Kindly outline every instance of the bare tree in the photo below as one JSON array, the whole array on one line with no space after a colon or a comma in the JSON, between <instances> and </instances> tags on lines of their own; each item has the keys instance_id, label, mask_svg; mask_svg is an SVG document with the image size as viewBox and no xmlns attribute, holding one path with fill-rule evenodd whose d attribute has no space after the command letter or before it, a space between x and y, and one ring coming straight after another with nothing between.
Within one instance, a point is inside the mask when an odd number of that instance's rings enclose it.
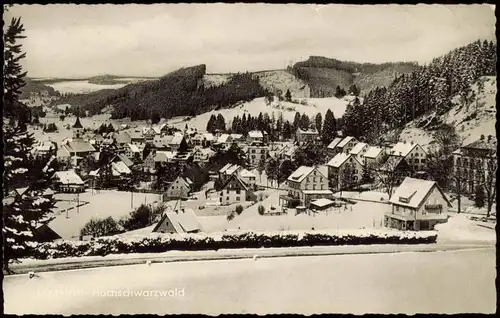
<instances>
[{"instance_id":1,"label":"bare tree","mask_svg":"<svg viewBox=\"0 0 500 318\"><path fill-rule=\"evenodd\" d=\"M479 173L480 177L478 186L482 186L484 188L485 192L487 207L487 217L490 217L492 206L495 201L496 195L496 182L497 162L496 158L486 158L486 164L483 170L480 166L476 171Z\"/></svg>"}]
</instances>

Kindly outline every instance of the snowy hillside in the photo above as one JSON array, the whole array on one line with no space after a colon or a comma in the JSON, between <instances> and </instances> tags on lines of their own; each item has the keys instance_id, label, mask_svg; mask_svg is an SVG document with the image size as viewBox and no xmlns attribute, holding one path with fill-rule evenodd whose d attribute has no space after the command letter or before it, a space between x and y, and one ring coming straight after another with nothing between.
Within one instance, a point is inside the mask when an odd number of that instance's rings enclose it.
<instances>
[{"instance_id":1,"label":"snowy hillside","mask_svg":"<svg viewBox=\"0 0 500 318\"><path fill-rule=\"evenodd\" d=\"M283 94L289 89L293 98L306 98L310 97L310 89L307 83L297 78L292 74L287 71L283 70L278 70L274 71L266 71L255 73L254 74L259 77L259 81L261 85L264 89L275 92L279 90L283 92Z\"/></svg>"},{"instance_id":2,"label":"snowy hillside","mask_svg":"<svg viewBox=\"0 0 500 318\"><path fill-rule=\"evenodd\" d=\"M292 74L285 70L269 70L267 71L263 71L252 73L254 76L259 78L259 83L263 88L276 94L278 90L283 94L289 89L293 98L308 98L310 95L310 90L307 83L297 78ZM226 74L205 74L202 80L205 88L221 85L227 83L234 74L228 73Z\"/></svg>"},{"instance_id":3,"label":"snowy hillside","mask_svg":"<svg viewBox=\"0 0 500 318\"><path fill-rule=\"evenodd\" d=\"M212 114L222 114L228 124L235 116L243 116L243 114L249 114L257 117L260 112L267 113L271 116L272 112L277 119L281 112L285 120L293 121L296 112L307 114L310 118L321 112L323 117L328 109L331 109L337 119L344 114L348 101L347 99L338 99L333 97L331 98L309 98L300 99L302 103L306 102L307 105L285 102L274 101L271 105L266 105L264 98L258 98L229 109L222 109L201 114L188 120L183 117L177 117L168 121L169 124L180 129L184 128L186 124L190 127L200 130L205 130L209 119Z\"/></svg>"},{"instance_id":4,"label":"snowy hillside","mask_svg":"<svg viewBox=\"0 0 500 318\"><path fill-rule=\"evenodd\" d=\"M477 98L468 105L462 107L457 96L454 100L455 106L450 109L451 110L439 117L440 121L454 126L459 136L463 138L465 144L469 143L477 139L482 135L496 135L495 125L496 121L496 103L495 99L497 90L496 85L497 79L493 75L479 79L484 83L484 87L480 93L477 83L471 87ZM425 146L431 146L434 144L433 137L433 132L427 129L418 128L430 117L428 116L414 121L407 124L399 136L400 140L413 141Z\"/></svg>"}]
</instances>

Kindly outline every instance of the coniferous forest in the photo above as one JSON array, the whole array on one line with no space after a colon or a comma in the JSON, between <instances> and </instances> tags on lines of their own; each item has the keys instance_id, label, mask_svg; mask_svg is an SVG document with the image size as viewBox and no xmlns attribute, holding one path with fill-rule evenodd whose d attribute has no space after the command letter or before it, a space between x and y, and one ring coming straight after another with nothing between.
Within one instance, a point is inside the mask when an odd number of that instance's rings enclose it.
<instances>
[{"instance_id":1,"label":"coniferous forest","mask_svg":"<svg viewBox=\"0 0 500 318\"><path fill-rule=\"evenodd\" d=\"M425 114L431 114L440 115L448 111L453 105L452 101L456 95L462 105L469 103L475 98L471 86L482 76L496 76L496 43L478 40L465 46L456 49L443 56L434 59L431 63L420 67L413 72L399 76L387 87L379 87L366 94L362 103L357 99L347 107L343 118L345 123L343 129L346 134L358 137L364 137L368 141L374 142L377 137L388 130L402 127L407 123Z\"/></svg>"}]
</instances>

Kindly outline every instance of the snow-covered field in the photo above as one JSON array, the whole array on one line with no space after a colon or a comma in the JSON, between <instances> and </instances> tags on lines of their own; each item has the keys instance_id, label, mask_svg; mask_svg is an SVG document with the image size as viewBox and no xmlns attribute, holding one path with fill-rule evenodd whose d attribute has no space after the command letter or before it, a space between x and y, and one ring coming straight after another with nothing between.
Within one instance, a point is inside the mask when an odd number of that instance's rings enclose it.
<instances>
[{"instance_id":1,"label":"snow-covered field","mask_svg":"<svg viewBox=\"0 0 500 318\"><path fill-rule=\"evenodd\" d=\"M396 313L410 314L421 313L493 313L496 307L495 270L495 248L482 249L440 252L319 256L271 258L189 262L159 263L97 268L92 269L41 273L39 277L30 280L27 275L7 276L3 281L5 313L14 314L34 313L77 314L135 314L200 313L212 315L223 313L295 313L308 315L318 313L349 313L354 314L377 313L387 314ZM124 293L118 297L117 291Z\"/></svg>"},{"instance_id":2,"label":"snow-covered field","mask_svg":"<svg viewBox=\"0 0 500 318\"><path fill-rule=\"evenodd\" d=\"M267 212L273 206L280 211L279 200L279 193L283 194L283 191L274 191L268 198L247 209L244 210L242 214L228 223L228 229L255 230L260 231L299 230L311 230L312 227L316 230L337 229L381 228L384 213L390 209L387 204L368 202L360 202L348 206L346 210L343 208L331 208L326 211L324 211L309 215L305 214L294 215L292 210L290 214L280 215L266 215L262 216L258 214L258 206L261 205L265 207Z\"/></svg>"},{"instance_id":3,"label":"snow-covered field","mask_svg":"<svg viewBox=\"0 0 500 318\"><path fill-rule=\"evenodd\" d=\"M68 93L87 93L104 89L115 89L120 88L125 86L127 84L120 84L106 85L94 84L90 83L86 80L81 81L66 81L58 82L51 84L45 84L48 86L53 87L57 92L58 90L61 94Z\"/></svg>"},{"instance_id":4,"label":"snow-covered field","mask_svg":"<svg viewBox=\"0 0 500 318\"><path fill-rule=\"evenodd\" d=\"M76 208L68 211L68 219L65 212L56 212L56 218L48 225L64 239L78 239L79 232L88 221L93 218L106 218L111 216L117 220L123 216L127 216L132 210L138 207L142 204L152 204L161 200L160 196L155 194L143 193L133 193L133 200L130 192L123 192L112 190L102 190L98 193L88 190L84 193L81 193L78 200L90 203L80 207L78 212ZM76 199L76 194L55 194L57 200L72 200ZM133 203L133 208L130 204Z\"/></svg>"},{"instance_id":5,"label":"snow-covered field","mask_svg":"<svg viewBox=\"0 0 500 318\"><path fill-rule=\"evenodd\" d=\"M322 113L323 118L329 108L337 119L344 114L348 102L342 99L333 98L305 98L307 105L285 102L274 101L271 105L266 105L264 98L258 98L229 109L224 109L203 113L187 121L182 117L172 118L167 123L180 129L184 128L186 124L190 127L203 131L205 130L209 119L211 115L215 115L222 114L226 121L226 125L232 121L234 117L246 115L258 116L259 113L268 113L270 117L274 114L275 118L279 118L280 112L285 120L293 121L296 111L301 114L305 113L310 117L316 116L317 113Z\"/></svg>"},{"instance_id":6,"label":"snow-covered field","mask_svg":"<svg viewBox=\"0 0 500 318\"><path fill-rule=\"evenodd\" d=\"M449 218L447 223L439 224L434 228L438 231L438 240L442 242L450 241L469 241L496 242L496 234L494 229L485 228L480 226L475 222L470 220L466 215L461 214L459 215L453 215Z\"/></svg>"}]
</instances>

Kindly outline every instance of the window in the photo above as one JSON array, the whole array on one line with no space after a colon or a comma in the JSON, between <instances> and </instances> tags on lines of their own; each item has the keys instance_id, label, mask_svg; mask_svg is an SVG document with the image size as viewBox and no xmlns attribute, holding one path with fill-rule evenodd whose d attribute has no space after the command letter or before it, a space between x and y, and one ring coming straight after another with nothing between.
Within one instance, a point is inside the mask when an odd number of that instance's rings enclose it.
<instances>
[{"instance_id":1,"label":"window","mask_svg":"<svg viewBox=\"0 0 500 318\"><path fill-rule=\"evenodd\" d=\"M426 160L427 159L422 159L420 160L422 164L424 164Z\"/></svg>"},{"instance_id":2,"label":"window","mask_svg":"<svg viewBox=\"0 0 500 318\"><path fill-rule=\"evenodd\" d=\"M240 201L240 197L238 197L240 196L236 197L236 201Z\"/></svg>"},{"instance_id":3,"label":"window","mask_svg":"<svg viewBox=\"0 0 500 318\"><path fill-rule=\"evenodd\" d=\"M265 150L263 148L261 151L262 154L265 154Z\"/></svg>"},{"instance_id":4,"label":"window","mask_svg":"<svg viewBox=\"0 0 500 318\"><path fill-rule=\"evenodd\" d=\"M240 189L237 189L236 192L236 194L240 194Z\"/></svg>"}]
</instances>

